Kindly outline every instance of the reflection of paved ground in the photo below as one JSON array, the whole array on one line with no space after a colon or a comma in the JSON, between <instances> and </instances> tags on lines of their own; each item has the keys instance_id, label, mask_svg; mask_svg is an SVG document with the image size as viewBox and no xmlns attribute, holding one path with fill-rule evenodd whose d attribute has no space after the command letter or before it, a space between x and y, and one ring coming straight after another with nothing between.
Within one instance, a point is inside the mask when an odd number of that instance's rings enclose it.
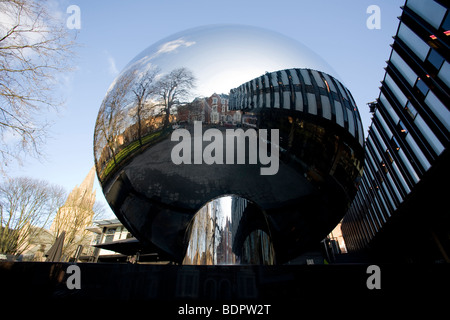
<instances>
[{"instance_id":1,"label":"reflection of paved ground","mask_svg":"<svg viewBox=\"0 0 450 320\"><path fill-rule=\"evenodd\" d=\"M307 186L306 180L303 176L280 161L280 167L278 173L272 176L260 176L260 164L251 165L225 164L220 165L216 164L211 165L201 164L188 164L173 165L171 158L171 150L179 142L172 142L169 138L149 148L141 154L137 155L124 169L136 190L145 194L150 198L157 198L166 203L178 204L183 207L188 206L196 209L213 198L225 194L236 194L250 199L264 207L271 207L276 206L285 201L293 199L311 192ZM191 145L193 146L195 137L191 129ZM203 149L211 142L205 141L203 145ZM224 145L224 158L226 151Z\"/></svg>"}]
</instances>

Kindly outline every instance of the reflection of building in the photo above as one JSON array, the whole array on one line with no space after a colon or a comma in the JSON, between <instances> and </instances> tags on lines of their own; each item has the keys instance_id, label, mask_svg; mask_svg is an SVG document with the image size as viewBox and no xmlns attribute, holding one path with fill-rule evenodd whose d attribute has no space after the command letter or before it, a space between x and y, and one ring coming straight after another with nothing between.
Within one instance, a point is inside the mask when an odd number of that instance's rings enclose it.
<instances>
[{"instance_id":1,"label":"reflection of building","mask_svg":"<svg viewBox=\"0 0 450 320\"><path fill-rule=\"evenodd\" d=\"M279 110L288 110L297 111L307 114L318 116L336 123L350 132L352 136L356 137L361 145L363 144L363 129L358 110L350 93L340 82L323 72L307 69L288 69L264 74L230 91L230 109L243 109L248 110L264 108Z\"/></svg>"},{"instance_id":2,"label":"reflection of building","mask_svg":"<svg viewBox=\"0 0 450 320\"><path fill-rule=\"evenodd\" d=\"M204 122L210 118L210 109L207 104L206 99L202 98L195 98L191 103L180 106L178 106L177 110L177 114L176 121L179 123L192 123L195 121L200 121Z\"/></svg>"},{"instance_id":3,"label":"reflection of building","mask_svg":"<svg viewBox=\"0 0 450 320\"><path fill-rule=\"evenodd\" d=\"M234 223L231 231L234 238L236 235L238 231L238 227L248 203L248 200L244 198L238 197L232 197L231 211L232 215L232 220L236 222L237 223Z\"/></svg>"},{"instance_id":4,"label":"reflection of building","mask_svg":"<svg viewBox=\"0 0 450 320\"><path fill-rule=\"evenodd\" d=\"M206 99L208 105L211 111L210 116L210 123L218 123L235 124L240 122L240 111L238 114L235 110L231 110L229 106L229 96L224 94L218 94L214 93L212 96Z\"/></svg>"},{"instance_id":5,"label":"reflection of building","mask_svg":"<svg viewBox=\"0 0 450 320\"><path fill-rule=\"evenodd\" d=\"M388 261L450 261L450 222L447 203L449 174L449 165L450 114L449 109L450 89L450 65L449 57L450 13L441 1L408 0L404 7L378 100L371 104L373 119L366 142L365 172L358 193L342 223L342 229L348 252L369 252Z\"/></svg>"},{"instance_id":6,"label":"reflection of building","mask_svg":"<svg viewBox=\"0 0 450 320\"><path fill-rule=\"evenodd\" d=\"M254 204L243 198L236 196L225 196L209 202L197 212L188 229L189 243L183 264L205 265L254 264L275 264L275 256L264 214Z\"/></svg>"},{"instance_id":7,"label":"reflection of building","mask_svg":"<svg viewBox=\"0 0 450 320\"><path fill-rule=\"evenodd\" d=\"M241 122L241 111L232 110L229 106L229 96L224 94L217 94L216 93L206 98L197 98L191 103L177 107L177 122L182 123L192 123L195 121L201 121L205 123L219 124L218 123L235 125Z\"/></svg>"}]
</instances>

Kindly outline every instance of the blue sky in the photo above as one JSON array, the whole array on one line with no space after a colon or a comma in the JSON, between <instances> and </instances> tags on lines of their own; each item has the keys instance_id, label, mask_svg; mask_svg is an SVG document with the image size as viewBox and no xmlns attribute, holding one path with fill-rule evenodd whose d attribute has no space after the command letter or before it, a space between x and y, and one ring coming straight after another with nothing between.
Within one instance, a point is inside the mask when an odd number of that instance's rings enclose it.
<instances>
[{"instance_id":1,"label":"blue sky","mask_svg":"<svg viewBox=\"0 0 450 320\"><path fill-rule=\"evenodd\" d=\"M74 61L75 71L61 76L64 81L61 93L65 98L66 104L56 117L49 114L56 123L51 129L52 138L48 140L43 152L46 158L37 160L30 157L25 159L22 167L9 167L9 176L30 176L61 185L69 191L83 180L93 165L93 154L92 141L95 122L100 105L108 88L120 71L138 54L150 45L174 33L197 26L222 23L243 24L261 27L279 32L301 42L319 55L335 70L352 94L359 108L365 129L370 125L370 117L366 103L378 98L380 82L384 75L385 61L389 59L390 46L396 33L403 0L296 0L258 1L248 0L208 1L204 0L94 1L54 0L62 13L68 18L70 14L65 13L69 5L78 5L81 15L81 27L77 35L77 42L81 45L76 49L77 57ZM377 5L381 11L381 29L367 29L366 22L370 15L366 11L370 5ZM96 181L97 197L105 203L100 186Z\"/></svg>"}]
</instances>

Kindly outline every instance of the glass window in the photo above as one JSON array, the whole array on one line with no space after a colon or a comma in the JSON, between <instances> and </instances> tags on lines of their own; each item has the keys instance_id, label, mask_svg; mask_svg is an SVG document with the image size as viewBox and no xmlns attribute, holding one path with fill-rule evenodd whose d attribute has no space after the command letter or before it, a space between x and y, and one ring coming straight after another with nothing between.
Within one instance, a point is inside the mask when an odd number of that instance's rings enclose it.
<instances>
[{"instance_id":1,"label":"glass window","mask_svg":"<svg viewBox=\"0 0 450 320\"><path fill-rule=\"evenodd\" d=\"M287 85L289 84L289 80L286 72L284 71L282 72L281 73L281 79L283 84Z\"/></svg>"},{"instance_id":2,"label":"glass window","mask_svg":"<svg viewBox=\"0 0 450 320\"><path fill-rule=\"evenodd\" d=\"M273 107L276 108L280 108L280 95L278 91L277 91L273 93Z\"/></svg>"},{"instance_id":3,"label":"glass window","mask_svg":"<svg viewBox=\"0 0 450 320\"><path fill-rule=\"evenodd\" d=\"M382 170L384 173L388 173L388 169L384 161L382 161L384 160L380 161L380 165L382 169Z\"/></svg>"},{"instance_id":4,"label":"glass window","mask_svg":"<svg viewBox=\"0 0 450 320\"><path fill-rule=\"evenodd\" d=\"M290 73L292 80L293 84L296 85L300 84L300 79L299 79L296 71L291 69L290 72Z\"/></svg>"},{"instance_id":5,"label":"glass window","mask_svg":"<svg viewBox=\"0 0 450 320\"><path fill-rule=\"evenodd\" d=\"M417 174L413 168L409 160L403 150L399 150L398 153L403 163L407 169L411 176L415 182L416 184L419 180L419 178Z\"/></svg>"},{"instance_id":6,"label":"glass window","mask_svg":"<svg viewBox=\"0 0 450 320\"><path fill-rule=\"evenodd\" d=\"M306 85L312 85L309 75L309 74L306 69L301 69L300 71Z\"/></svg>"},{"instance_id":7,"label":"glass window","mask_svg":"<svg viewBox=\"0 0 450 320\"><path fill-rule=\"evenodd\" d=\"M447 129L448 130L450 130L450 112L444 105L434 94L432 91L429 91L425 99L425 102L427 105L434 113L437 117L444 125Z\"/></svg>"},{"instance_id":8,"label":"glass window","mask_svg":"<svg viewBox=\"0 0 450 320\"><path fill-rule=\"evenodd\" d=\"M343 96L343 98L348 100L349 98L347 96L346 92L341 85L340 82L336 81L336 83L342 96Z\"/></svg>"},{"instance_id":9,"label":"glass window","mask_svg":"<svg viewBox=\"0 0 450 320\"><path fill-rule=\"evenodd\" d=\"M390 173L387 173L386 176L388 181L390 185L394 191L396 198L399 203L403 202L401 201L403 200L401 195L397 188L397 187L392 178Z\"/></svg>"},{"instance_id":10,"label":"glass window","mask_svg":"<svg viewBox=\"0 0 450 320\"><path fill-rule=\"evenodd\" d=\"M360 120L360 117L357 117L358 130L356 131L358 131L358 135L359 143L362 145L364 145L364 135L363 133L364 129Z\"/></svg>"},{"instance_id":11,"label":"glass window","mask_svg":"<svg viewBox=\"0 0 450 320\"><path fill-rule=\"evenodd\" d=\"M390 193L388 188L387 188L386 184L383 184L382 187L387 197L387 198L393 209L394 210L396 210L396 206L394 201Z\"/></svg>"},{"instance_id":12,"label":"glass window","mask_svg":"<svg viewBox=\"0 0 450 320\"><path fill-rule=\"evenodd\" d=\"M312 72L314 79L319 87L324 88L325 88L324 82L320 76L317 71L312 70L311 72Z\"/></svg>"},{"instance_id":13,"label":"glass window","mask_svg":"<svg viewBox=\"0 0 450 320\"><path fill-rule=\"evenodd\" d=\"M406 5L419 15L426 21L436 29L439 29L440 24L446 12L446 9L435 1L412 0L408 0Z\"/></svg>"},{"instance_id":14,"label":"glass window","mask_svg":"<svg viewBox=\"0 0 450 320\"><path fill-rule=\"evenodd\" d=\"M395 83L391 77L387 74L386 74L385 78L385 82L394 94L396 97L401 106L405 106L407 102L407 98L406 97L400 89Z\"/></svg>"},{"instance_id":15,"label":"glass window","mask_svg":"<svg viewBox=\"0 0 450 320\"><path fill-rule=\"evenodd\" d=\"M396 136L393 136L390 141L390 144L392 148L392 150L397 151L401 150L400 149L400 146L396 138L394 137Z\"/></svg>"},{"instance_id":16,"label":"glass window","mask_svg":"<svg viewBox=\"0 0 450 320\"><path fill-rule=\"evenodd\" d=\"M323 117L327 119L331 120L331 107L329 98L326 96L321 95L321 100Z\"/></svg>"},{"instance_id":17,"label":"glass window","mask_svg":"<svg viewBox=\"0 0 450 320\"><path fill-rule=\"evenodd\" d=\"M450 30L450 13L447 13L447 17L446 15L445 19L442 24L442 29L445 31Z\"/></svg>"},{"instance_id":18,"label":"glass window","mask_svg":"<svg viewBox=\"0 0 450 320\"><path fill-rule=\"evenodd\" d=\"M397 123L399 120L399 118L394 110L384 95L385 94L380 94L380 100L385 108L386 108L390 116L394 123Z\"/></svg>"},{"instance_id":19,"label":"glass window","mask_svg":"<svg viewBox=\"0 0 450 320\"><path fill-rule=\"evenodd\" d=\"M301 111L303 111L303 100L302 93L299 91L297 91L295 92L296 96L296 102L295 107L296 105L296 110Z\"/></svg>"},{"instance_id":20,"label":"glass window","mask_svg":"<svg viewBox=\"0 0 450 320\"><path fill-rule=\"evenodd\" d=\"M438 76L449 88L450 86L450 64L446 61L444 61L444 63L440 70L438 74Z\"/></svg>"},{"instance_id":21,"label":"glass window","mask_svg":"<svg viewBox=\"0 0 450 320\"><path fill-rule=\"evenodd\" d=\"M392 54L390 60L398 70L399 70L410 85L413 86L417 78L416 74L402 58L398 55L396 51L392 51Z\"/></svg>"},{"instance_id":22,"label":"glass window","mask_svg":"<svg viewBox=\"0 0 450 320\"><path fill-rule=\"evenodd\" d=\"M444 61L444 60L440 54L434 49L432 48L427 58L428 61L438 70L440 69Z\"/></svg>"},{"instance_id":23,"label":"glass window","mask_svg":"<svg viewBox=\"0 0 450 320\"><path fill-rule=\"evenodd\" d=\"M375 114L375 116L379 121L381 124L382 128L388 137L392 136L392 133L390 129L387 125L385 121L381 115L380 115L378 111ZM381 137L381 135L379 140L382 141Z\"/></svg>"},{"instance_id":24,"label":"glass window","mask_svg":"<svg viewBox=\"0 0 450 320\"><path fill-rule=\"evenodd\" d=\"M390 153L389 149L386 149L386 150L385 154L387 158L390 162L391 163L394 161Z\"/></svg>"},{"instance_id":25,"label":"glass window","mask_svg":"<svg viewBox=\"0 0 450 320\"><path fill-rule=\"evenodd\" d=\"M430 164L417 144L411 135L407 135L405 139L406 140L416 156L419 160L425 170L428 170L430 166Z\"/></svg>"},{"instance_id":26,"label":"glass window","mask_svg":"<svg viewBox=\"0 0 450 320\"><path fill-rule=\"evenodd\" d=\"M383 225L386 221L386 220L384 216L383 212L380 205L379 201L377 197L374 197L375 202L376 206L375 213L376 211L377 216L381 217L383 222Z\"/></svg>"},{"instance_id":27,"label":"glass window","mask_svg":"<svg viewBox=\"0 0 450 320\"><path fill-rule=\"evenodd\" d=\"M375 133L375 138L378 142L380 145L382 149L380 150L386 150L387 148L387 147L383 140L382 140L380 135L376 127L374 125L372 128L372 132ZM380 151L377 149L378 153L379 151L380 153L379 159L381 160L382 159L381 156L382 151Z\"/></svg>"},{"instance_id":28,"label":"glass window","mask_svg":"<svg viewBox=\"0 0 450 320\"><path fill-rule=\"evenodd\" d=\"M393 169L401 183L407 194L409 194L411 190L410 189L404 178L399 169L396 163L394 161L392 164Z\"/></svg>"},{"instance_id":29,"label":"glass window","mask_svg":"<svg viewBox=\"0 0 450 320\"><path fill-rule=\"evenodd\" d=\"M342 106L340 102L336 101L335 102L336 120L337 123L342 127L344 127L344 119Z\"/></svg>"},{"instance_id":30,"label":"glass window","mask_svg":"<svg viewBox=\"0 0 450 320\"><path fill-rule=\"evenodd\" d=\"M374 152L373 152L376 156L378 158L378 162L382 160L381 156L379 155L378 150L376 147L377 146L373 143L373 139L371 135L369 135L367 139L368 143L369 141L373 147ZM376 135L374 139L377 140L378 138ZM367 152L366 150L366 154L368 154L371 152Z\"/></svg>"},{"instance_id":31,"label":"glass window","mask_svg":"<svg viewBox=\"0 0 450 320\"><path fill-rule=\"evenodd\" d=\"M421 92L423 96L426 96L429 90L428 86L425 83L421 78L418 78L416 84L416 88Z\"/></svg>"},{"instance_id":32,"label":"glass window","mask_svg":"<svg viewBox=\"0 0 450 320\"><path fill-rule=\"evenodd\" d=\"M308 105L308 109L309 113L316 115L317 115L317 105L316 101L315 94L307 93Z\"/></svg>"},{"instance_id":33,"label":"glass window","mask_svg":"<svg viewBox=\"0 0 450 320\"><path fill-rule=\"evenodd\" d=\"M413 50L416 55L423 61L424 61L427 55L429 50L429 46L418 36L410 29L403 23L401 23L399 29L398 33L398 37L409 47Z\"/></svg>"},{"instance_id":34,"label":"glass window","mask_svg":"<svg viewBox=\"0 0 450 320\"><path fill-rule=\"evenodd\" d=\"M390 208L387 203L386 201L386 197L382 191L383 189L384 191L383 184L379 186L378 191L380 197L379 197L384 208L386 213L388 216L389 218L391 215Z\"/></svg>"},{"instance_id":35,"label":"glass window","mask_svg":"<svg viewBox=\"0 0 450 320\"><path fill-rule=\"evenodd\" d=\"M418 115L415 120L414 122L420 130L425 137L427 141L431 146L438 156L444 149L444 147L420 115Z\"/></svg>"},{"instance_id":36,"label":"glass window","mask_svg":"<svg viewBox=\"0 0 450 320\"><path fill-rule=\"evenodd\" d=\"M327 74L324 73L323 76L325 77L326 81L326 82L328 85L331 91L336 92L337 92L332 80L330 78Z\"/></svg>"},{"instance_id":37,"label":"glass window","mask_svg":"<svg viewBox=\"0 0 450 320\"><path fill-rule=\"evenodd\" d=\"M290 109L290 104L291 92L289 91L283 91L283 104L282 108L286 109Z\"/></svg>"},{"instance_id":38,"label":"glass window","mask_svg":"<svg viewBox=\"0 0 450 320\"><path fill-rule=\"evenodd\" d=\"M376 162L374 160L373 156L371 152L367 152L366 155L368 158L370 163L375 164ZM374 176L372 174L370 169L368 168L370 167L366 167L366 170L369 170L366 172L369 172L372 178L373 180L374 178Z\"/></svg>"},{"instance_id":39,"label":"glass window","mask_svg":"<svg viewBox=\"0 0 450 320\"><path fill-rule=\"evenodd\" d=\"M354 121L353 112L350 110L346 108L344 108L347 112L348 115L349 131L354 137L355 135L355 125Z\"/></svg>"},{"instance_id":40,"label":"glass window","mask_svg":"<svg viewBox=\"0 0 450 320\"><path fill-rule=\"evenodd\" d=\"M410 101L408 101L408 102L404 109L409 116L410 116L412 120L414 120L417 114L417 110L414 107Z\"/></svg>"},{"instance_id":41,"label":"glass window","mask_svg":"<svg viewBox=\"0 0 450 320\"><path fill-rule=\"evenodd\" d=\"M408 132L402 121L399 121L397 125L397 129L402 137L405 138L408 133Z\"/></svg>"},{"instance_id":42,"label":"glass window","mask_svg":"<svg viewBox=\"0 0 450 320\"><path fill-rule=\"evenodd\" d=\"M370 209L370 214L372 221L376 222L374 221L376 220L377 223L374 225L376 229L376 232L378 232L379 228L383 227L382 226L382 224L379 218L378 214L376 214L375 208L372 203L369 209ZM376 219L374 219L373 220L374 215Z\"/></svg>"},{"instance_id":43,"label":"glass window","mask_svg":"<svg viewBox=\"0 0 450 320\"><path fill-rule=\"evenodd\" d=\"M108 228L105 234L105 236L104 243L111 242L114 240L114 236L116 231L116 228Z\"/></svg>"},{"instance_id":44,"label":"glass window","mask_svg":"<svg viewBox=\"0 0 450 320\"><path fill-rule=\"evenodd\" d=\"M271 74L271 82L273 86L277 87L278 85L278 79L277 74L278 73L274 72L272 73Z\"/></svg>"}]
</instances>

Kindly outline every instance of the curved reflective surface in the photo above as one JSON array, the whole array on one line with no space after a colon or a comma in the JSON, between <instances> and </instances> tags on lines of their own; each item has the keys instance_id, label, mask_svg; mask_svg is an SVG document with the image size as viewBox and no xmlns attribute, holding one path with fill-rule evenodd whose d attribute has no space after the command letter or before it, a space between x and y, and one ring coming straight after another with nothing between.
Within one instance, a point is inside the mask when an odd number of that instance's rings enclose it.
<instances>
[{"instance_id":1,"label":"curved reflective surface","mask_svg":"<svg viewBox=\"0 0 450 320\"><path fill-rule=\"evenodd\" d=\"M141 242L154 244L179 263L255 263L262 264L283 263L299 255L312 244L324 238L344 215L355 194L362 171L363 157L363 132L358 110L350 93L323 60L302 45L288 38L264 29L239 26L216 26L193 29L171 36L151 46L133 60L111 85L100 108L94 134L94 151L97 173L107 200L119 219ZM223 258L217 247L225 227L213 228L202 208L205 204L224 195L233 195L237 199L246 199L259 210L248 210L244 225L250 226L226 247L234 249ZM242 225L231 218L230 224ZM207 245L215 250L201 250Z\"/></svg>"},{"instance_id":2,"label":"curved reflective surface","mask_svg":"<svg viewBox=\"0 0 450 320\"><path fill-rule=\"evenodd\" d=\"M275 265L275 254L268 227L264 214L255 204L248 200L235 195L221 197L210 201L197 212L188 228L187 234L189 238L187 252L182 264L207 265L254 264Z\"/></svg>"}]
</instances>

